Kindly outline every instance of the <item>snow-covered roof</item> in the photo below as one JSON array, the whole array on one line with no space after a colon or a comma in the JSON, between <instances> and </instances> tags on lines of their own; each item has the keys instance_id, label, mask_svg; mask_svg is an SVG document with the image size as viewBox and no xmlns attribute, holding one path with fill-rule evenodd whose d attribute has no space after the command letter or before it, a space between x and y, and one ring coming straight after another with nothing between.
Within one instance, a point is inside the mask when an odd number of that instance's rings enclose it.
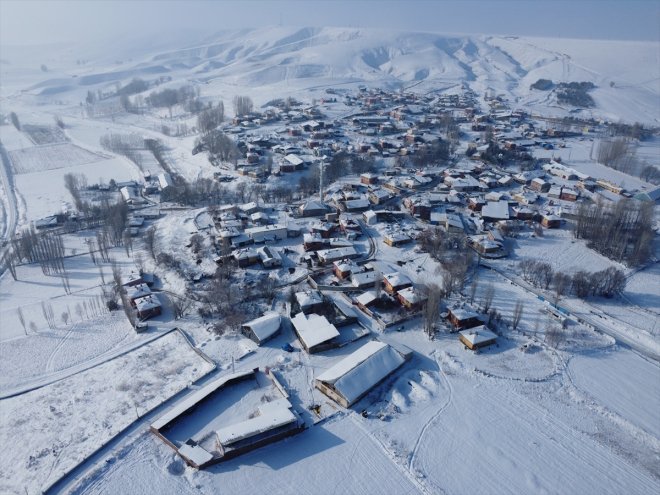
<instances>
[{"instance_id":1,"label":"snow-covered roof","mask_svg":"<svg viewBox=\"0 0 660 495\"><path fill-rule=\"evenodd\" d=\"M152 429L159 430L213 393L224 385L229 381L238 378L255 374L253 369L248 371L240 371L223 376L211 382L202 388L187 396L150 425Z\"/></svg>"},{"instance_id":2,"label":"snow-covered roof","mask_svg":"<svg viewBox=\"0 0 660 495\"><path fill-rule=\"evenodd\" d=\"M307 307L324 302L322 296L320 292L315 290L307 290L305 291L296 292L295 295L297 301L300 307L303 309Z\"/></svg>"},{"instance_id":3,"label":"snow-covered roof","mask_svg":"<svg viewBox=\"0 0 660 495\"><path fill-rule=\"evenodd\" d=\"M363 306L367 306L376 300L376 295L374 291L367 291L355 297L355 301L359 304L362 304Z\"/></svg>"},{"instance_id":4,"label":"snow-covered roof","mask_svg":"<svg viewBox=\"0 0 660 495\"><path fill-rule=\"evenodd\" d=\"M212 460L215 457L210 453L198 445L189 445L184 443L178 450L179 454L185 458L189 459L193 463L197 466L201 466Z\"/></svg>"},{"instance_id":5,"label":"snow-covered roof","mask_svg":"<svg viewBox=\"0 0 660 495\"><path fill-rule=\"evenodd\" d=\"M298 156L294 154L289 154L284 157L284 158L287 162L291 164L291 165L298 166L302 165L304 162L304 160Z\"/></svg>"},{"instance_id":6,"label":"snow-covered roof","mask_svg":"<svg viewBox=\"0 0 660 495\"><path fill-rule=\"evenodd\" d=\"M479 314L469 309L458 308L449 309L455 318L462 321L470 318L474 318L479 317Z\"/></svg>"},{"instance_id":7,"label":"snow-covered roof","mask_svg":"<svg viewBox=\"0 0 660 495\"><path fill-rule=\"evenodd\" d=\"M274 334L279 330L281 322L281 316L277 313L267 313L262 316L242 325L249 328L261 342Z\"/></svg>"},{"instance_id":8,"label":"snow-covered roof","mask_svg":"<svg viewBox=\"0 0 660 495\"><path fill-rule=\"evenodd\" d=\"M337 248L325 250L321 250L317 251L318 258L325 262L329 262L345 258L349 258L357 256L357 252L353 246L349 246L347 247Z\"/></svg>"},{"instance_id":9,"label":"snow-covered roof","mask_svg":"<svg viewBox=\"0 0 660 495\"><path fill-rule=\"evenodd\" d=\"M405 362L405 358L397 351L388 344L375 340L366 344L317 377L318 381L333 385L335 390L339 393L351 404L399 367Z\"/></svg>"},{"instance_id":10,"label":"snow-covered roof","mask_svg":"<svg viewBox=\"0 0 660 495\"><path fill-rule=\"evenodd\" d=\"M296 417L288 406L279 403L277 407L259 407L259 416L216 430L217 438L221 445L227 446L242 440L291 423L296 421Z\"/></svg>"},{"instance_id":11,"label":"snow-covered roof","mask_svg":"<svg viewBox=\"0 0 660 495\"><path fill-rule=\"evenodd\" d=\"M306 348L310 349L316 346L339 336L339 333L335 326L332 324L323 316L315 314L306 315L301 312L296 315L291 321L294 326L299 337L304 343Z\"/></svg>"},{"instance_id":12,"label":"snow-covered roof","mask_svg":"<svg viewBox=\"0 0 660 495\"><path fill-rule=\"evenodd\" d=\"M473 345L478 345L485 342L491 341L497 338L497 335L488 329L485 325L465 330L459 332L462 337Z\"/></svg>"},{"instance_id":13,"label":"snow-covered roof","mask_svg":"<svg viewBox=\"0 0 660 495\"><path fill-rule=\"evenodd\" d=\"M143 312L152 309L156 308L161 307L161 304L156 296L152 294L144 297L142 297L136 300L136 308L139 312Z\"/></svg>"},{"instance_id":14,"label":"snow-covered roof","mask_svg":"<svg viewBox=\"0 0 660 495\"><path fill-rule=\"evenodd\" d=\"M416 304L426 300L428 298L422 294L419 290L412 287L408 287L408 288L398 291L398 295L406 301L411 304Z\"/></svg>"},{"instance_id":15,"label":"snow-covered roof","mask_svg":"<svg viewBox=\"0 0 660 495\"><path fill-rule=\"evenodd\" d=\"M369 272L352 273L351 278L352 285L357 287L374 282L380 278L379 272L371 271L367 271Z\"/></svg>"},{"instance_id":16,"label":"snow-covered roof","mask_svg":"<svg viewBox=\"0 0 660 495\"><path fill-rule=\"evenodd\" d=\"M173 183L170 174L166 172L164 172L158 175L158 181L161 189L165 189L173 185Z\"/></svg>"},{"instance_id":17,"label":"snow-covered roof","mask_svg":"<svg viewBox=\"0 0 660 495\"><path fill-rule=\"evenodd\" d=\"M483 206L481 213L483 218L502 219L510 219L509 206L508 201L499 201L497 202L489 202Z\"/></svg>"},{"instance_id":18,"label":"snow-covered roof","mask_svg":"<svg viewBox=\"0 0 660 495\"><path fill-rule=\"evenodd\" d=\"M150 288L144 283L141 283L130 287L127 290L127 295L130 300L135 300L149 295L152 293Z\"/></svg>"},{"instance_id":19,"label":"snow-covered roof","mask_svg":"<svg viewBox=\"0 0 660 495\"><path fill-rule=\"evenodd\" d=\"M392 273L384 274L383 277L392 287L399 287L408 284L412 284L412 280L406 275L399 272L394 272Z\"/></svg>"}]
</instances>

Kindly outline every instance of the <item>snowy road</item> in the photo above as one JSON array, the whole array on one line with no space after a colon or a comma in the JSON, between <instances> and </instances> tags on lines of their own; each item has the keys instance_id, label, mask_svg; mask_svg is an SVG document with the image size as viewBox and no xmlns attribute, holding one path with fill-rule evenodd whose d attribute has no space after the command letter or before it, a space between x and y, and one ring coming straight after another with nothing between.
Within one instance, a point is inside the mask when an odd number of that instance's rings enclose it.
<instances>
[{"instance_id":1,"label":"snowy road","mask_svg":"<svg viewBox=\"0 0 660 495\"><path fill-rule=\"evenodd\" d=\"M7 195L7 202L8 206L6 214L6 222L4 232L2 232L2 239L7 240L12 237L16 229L18 213L15 190L13 185L11 163L9 156L1 142L0 144L0 157L2 163L0 167L0 178Z\"/></svg>"},{"instance_id":2,"label":"snowy road","mask_svg":"<svg viewBox=\"0 0 660 495\"><path fill-rule=\"evenodd\" d=\"M585 308L580 308L565 300L560 304L569 311L572 317L581 322L589 325L599 332L610 336L645 356L656 361L660 362L660 353L656 349L639 342L626 333L620 330L606 317L593 311L586 311ZM482 260L481 265L496 272L520 288L537 296L548 297L548 295L539 290L533 288L526 284L521 283L517 278L512 276L496 267L487 263Z\"/></svg>"}]
</instances>

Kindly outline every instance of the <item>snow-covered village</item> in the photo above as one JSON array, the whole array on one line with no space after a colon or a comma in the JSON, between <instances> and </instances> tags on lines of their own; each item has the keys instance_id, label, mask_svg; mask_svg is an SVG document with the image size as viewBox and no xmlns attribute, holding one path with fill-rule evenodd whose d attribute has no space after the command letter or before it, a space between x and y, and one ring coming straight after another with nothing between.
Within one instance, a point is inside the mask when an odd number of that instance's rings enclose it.
<instances>
[{"instance_id":1,"label":"snow-covered village","mask_svg":"<svg viewBox=\"0 0 660 495\"><path fill-rule=\"evenodd\" d=\"M367 28L279 27L224 29L195 40L153 40L139 44L18 46L3 43L0 53L0 232L0 493L106 494L257 493L362 494L647 494L660 492L660 281L657 214L660 203L660 40L634 41L495 35L452 35Z\"/></svg>"}]
</instances>

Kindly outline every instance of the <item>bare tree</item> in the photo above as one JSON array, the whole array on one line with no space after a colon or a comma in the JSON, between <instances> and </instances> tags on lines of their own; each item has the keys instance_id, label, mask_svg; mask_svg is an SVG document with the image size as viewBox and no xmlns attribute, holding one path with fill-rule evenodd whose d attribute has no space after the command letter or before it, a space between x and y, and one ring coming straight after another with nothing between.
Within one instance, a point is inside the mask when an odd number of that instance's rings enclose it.
<instances>
[{"instance_id":1,"label":"bare tree","mask_svg":"<svg viewBox=\"0 0 660 495\"><path fill-rule=\"evenodd\" d=\"M383 284L383 278L382 273L378 270L376 270L372 273L374 273L374 289L373 289L376 300L379 300L382 294Z\"/></svg>"},{"instance_id":2,"label":"bare tree","mask_svg":"<svg viewBox=\"0 0 660 495\"><path fill-rule=\"evenodd\" d=\"M141 254L139 252L134 255L133 262L141 275L144 271L144 261Z\"/></svg>"},{"instance_id":3,"label":"bare tree","mask_svg":"<svg viewBox=\"0 0 660 495\"><path fill-rule=\"evenodd\" d=\"M20 323L23 328L25 335L27 335L27 331L25 319L22 309L21 307L17 308L17 313L19 320Z\"/></svg>"},{"instance_id":4,"label":"bare tree","mask_svg":"<svg viewBox=\"0 0 660 495\"><path fill-rule=\"evenodd\" d=\"M246 96L242 96L236 95L233 99L233 106L235 115L239 117L247 115L251 113L253 109L253 103L250 97Z\"/></svg>"},{"instance_id":5,"label":"bare tree","mask_svg":"<svg viewBox=\"0 0 660 495\"><path fill-rule=\"evenodd\" d=\"M630 174L638 174L639 163L636 157L636 150L633 140L623 137L616 137L612 139L600 140L597 145L596 156L597 161L608 167Z\"/></svg>"},{"instance_id":6,"label":"bare tree","mask_svg":"<svg viewBox=\"0 0 660 495\"><path fill-rule=\"evenodd\" d=\"M495 290L493 285L489 284L484 293L482 307L483 305L483 312L487 314L490 308L491 308L492 304L495 294Z\"/></svg>"},{"instance_id":7,"label":"bare tree","mask_svg":"<svg viewBox=\"0 0 660 495\"><path fill-rule=\"evenodd\" d=\"M572 281L572 276L568 275L561 272L556 272L553 278L554 292L555 296L554 303L556 305L561 297L569 291Z\"/></svg>"},{"instance_id":8,"label":"bare tree","mask_svg":"<svg viewBox=\"0 0 660 495\"><path fill-rule=\"evenodd\" d=\"M15 112L11 112L10 115L10 119L15 128L20 131L21 129L21 125L18 117L16 113Z\"/></svg>"},{"instance_id":9,"label":"bare tree","mask_svg":"<svg viewBox=\"0 0 660 495\"><path fill-rule=\"evenodd\" d=\"M476 294L478 287L478 278L475 274L471 283L470 288L469 294L470 300L470 304L473 304Z\"/></svg>"},{"instance_id":10,"label":"bare tree","mask_svg":"<svg viewBox=\"0 0 660 495\"><path fill-rule=\"evenodd\" d=\"M224 105L221 100L216 107L210 108L199 113L197 119L197 127L202 134L205 134L216 129L220 125L224 119Z\"/></svg>"},{"instance_id":11,"label":"bare tree","mask_svg":"<svg viewBox=\"0 0 660 495\"><path fill-rule=\"evenodd\" d=\"M15 282L17 280L16 267L16 257L13 250L8 249L3 258L3 266L8 269L12 277Z\"/></svg>"},{"instance_id":12,"label":"bare tree","mask_svg":"<svg viewBox=\"0 0 660 495\"><path fill-rule=\"evenodd\" d=\"M192 304L192 299L184 296L175 296L170 298L172 306L175 319L179 319L183 317L186 313Z\"/></svg>"},{"instance_id":13,"label":"bare tree","mask_svg":"<svg viewBox=\"0 0 660 495\"><path fill-rule=\"evenodd\" d=\"M154 226L150 226L146 231L144 235L144 240L145 246L148 252L151 256L154 261L156 259L155 248L155 238L156 230Z\"/></svg>"},{"instance_id":14,"label":"bare tree","mask_svg":"<svg viewBox=\"0 0 660 495\"><path fill-rule=\"evenodd\" d=\"M76 313L78 316L80 321L83 321L84 319L84 312L83 307L81 303L77 303L75 309L76 309Z\"/></svg>"},{"instance_id":15,"label":"bare tree","mask_svg":"<svg viewBox=\"0 0 660 495\"><path fill-rule=\"evenodd\" d=\"M61 319L64 325L67 327L70 316L68 312L66 311L64 311L61 315Z\"/></svg>"},{"instance_id":16,"label":"bare tree","mask_svg":"<svg viewBox=\"0 0 660 495\"><path fill-rule=\"evenodd\" d=\"M514 308L512 322L512 327L515 331L518 327L523 315L524 305L522 300L518 299Z\"/></svg>"},{"instance_id":17,"label":"bare tree","mask_svg":"<svg viewBox=\"0 0 660 495\"><path fill-rule=\"evenodd\" d=\"M561 343L563 336L562 330L560 326L556 325L552 325L546 329L545 336L545 340L546 344L553 348L557 348L560 343Z\"/></svg>"},{"instance_id":18,"label":"bare tree","mask_svg":"<svg viewBox=\"0 0 660 495\"><path fill-rule=\"evenodd\" d=\"M435 329L440 315L440 304L442 297L442 289L435 284L430 284L424 292L427 298L424 304L422 313L424 324L424 330L429 339L432 339L435 333Z\"/></svg>"}]
</instances>

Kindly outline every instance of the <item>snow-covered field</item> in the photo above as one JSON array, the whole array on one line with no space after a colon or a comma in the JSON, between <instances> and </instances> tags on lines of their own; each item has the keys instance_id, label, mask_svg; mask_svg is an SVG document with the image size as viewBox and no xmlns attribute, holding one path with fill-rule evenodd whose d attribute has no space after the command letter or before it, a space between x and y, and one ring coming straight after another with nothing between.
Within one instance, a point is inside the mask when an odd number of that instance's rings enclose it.
<instances>
[{"instance_id":1,"label":"snow-covered field","mask_svg":"<svg viewBox=\"0 0 660 495\"><path fill-rule=\"evenodd\" d=\"M55 144L44 145L13 151L9 153L16 174L39 173L43 171L77 166L100 161L103 157L89 152L70 143L59 143Z\"/></svg>"},{"instance_id":2,"label":"snow-covered field","mask_svg":"<svg viewBox=\"0 0 660 495\"><path fill-rule=\"evenodd\" d=\"M594 397L597 401L656 438L660 438L660 418L658 414L660 410L660 368L657 363L645 359L630 351L619 351L619 352L578 355L570 360L569 367L573 382L584 392L590 396ZM644 383L643 392L639 390L638 383Z\"/></svg>"},{"instance_id":3,"label":"snow-covered field","mask_svg":"<svg viewBox=\"0 0 660 495\"><path fill-rule=\"evenodd\" d=\"M473 354L442 323L438 337L430 342L421 330L421 318L410 319L396 331L383 332L361 312L358 318L383 341L403 344L416 351L412 359L349 410L343 410L313 387L313 379L372 337L312 357L301 350L287 321L280 336L260 347L238 333L212 334L194 306L176 323L163 292L164 311L142 335L134 333L122 312L109 313L92 304L112 279L109 264L94 265L84 242L89 232L65 236L70 295L57 276L44 276L38 264L19 265L15 282L6 271L0 278L0 396L0 431L0 492L39 493L112 438L116 443L87 462L80 478L64 480L72 493L421 493L425 494L558 493L660 493L660 367L615 343L613 338L595 332L590 324L570 321L557 349L544 344L546 329L557 325L536 293L519 282L517 262L525 258L544 260L560 272L595 271L614 266L630 274L625 294L614 300L561 299L574 314L634 337L639 345L658 350L660 297L658 264L636 273L593 252L565 226L533 238L528 230L511 242L512 257L488 263L502 273L483 267L468 277L477 281L473 307L482 305L490 288L494 290L492 306L509 323L519 300L525 309L517 332L504 324L497 345ZM154 80L155 74L173 77L162 87L196 84L205 103L224 100L228 118L233 95L250 95L258 108L270 100L291 95L306 102L325 97L327 87L355 89L361 84L426 93L465 85L480 94L499 94L515 108L546 116L569 116L552 95L528 88L540 77L559 81L592 81L597 108L581 111L581 116L654 124L660 122L658 44L554 40L496 36L462 36L335 28L277 28L221 32L190 48L133 49L119 67L106 48L88 64L76 64L76 50L55 48L49 75L35 69L42 53L30 49L6 50L0 68L2 113L17 112L25 130L1 124L0 139L11 156L14 192L3 184L1 226L7 223L10 191L17 193L20 225L58 212L72 200L63 183L66 173L84 174L90 184L139 178L142 171L161 172L160 165L145 151L140 165L104 150L98 141L113 132L163 140L172 169L190 181L217 172L204 153L190 154L197 136L165 136L162 126L195 125L195 118L165 111L88 117L80 105L89 90L102 92L137 77ZM121 430L210 371L213 366L193 351L177 330L163 335L177 324L223 372L268 367L276 370L308 425L321 421L301 434L203 471L193 470L142 426L135 434L121 436ZM200 264L186 245L197 230L195 219L203 210L170 211L156 222L156 253L167 252L177 260L184 274L214 274L216 254L205 232ZM418 282L441 283L442 273L428 254L415 252L413 243L400 248L387 247L374 227L376 265L382 273L399 270ZM570 167L633 188L650 189L644 180L600 166L590 158L594 141L587 137L568 141L566 147L535 153L539 157L559 157ZM303 250L299 238L280 241L274 249L292 248L281 270L248 269L243 272L256 279L263 273L285 285L307 273L302 264L289 273ZM164 290L185 295L191 286L182 275L152 260L135 240L148 272L155 272ZM339 103L322 107L332 121L358 110ZM120 247L111 251L125 274L134 267L134 260ZM657 138L640 147L640 157L650 162L657 157ZM270 308L284 313L289 309L284 286ZM468 298L469 284L461 298L455 295L443 304L463 304ZM65 130L51 132L54 115L63 117ZM48 326L43 311L52 306L56 324ZM366 235L356 243L362 253L370 248ZM271 220L287 221L283 211L273 210ZM300 175L283 175L278 182L297 181ZM322 421L309 409L315 403L321 407ZM265 128L270 134L282 130L279 125ZM295 352L282 351L283 344L292 344ZM117 107L112 98L101 104Z\"/></svg>"},{"instance_id":4,"label":"snow-covered field","mask_svg":"<svg viewBox=\"0 0 660 495\"><path fill-rule=\"evenodd\" d=\"M6 493L35 493L42 490L139 417L211 370L212 366L187 346L179 332L172 332L156 341L130 353L89 370L37 390L2 401L2 420L0 424L0 437L13 440L11 448L2 448L0 455L0 489Z\"/></svg>"}]
</instances>

